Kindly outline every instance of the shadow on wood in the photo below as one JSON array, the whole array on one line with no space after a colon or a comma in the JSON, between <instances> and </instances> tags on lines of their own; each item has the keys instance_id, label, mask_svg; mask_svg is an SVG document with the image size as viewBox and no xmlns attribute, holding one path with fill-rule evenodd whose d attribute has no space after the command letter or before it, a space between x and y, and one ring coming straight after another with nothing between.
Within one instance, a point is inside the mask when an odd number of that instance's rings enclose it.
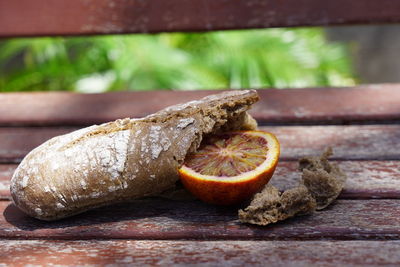
<instances>
[{"instance_id":1,"label":"shadow on wood","mask_svg":"<svg viewBox=\"0 0 400 267\"><path fill-rule=\"evenodd\" d=\"M338 200L327 209L308 216L299 217L264 227L241 224L237 217L237 207L220 207L203 204L199 201L174 201L157 198L137 200L133 202L96 209L70 218L52 222L44 222L28 217L7 201L0 201L0 234L0 238L23 239L104 239L172 240L181 239L204 240L316 240L320 239L331 240L363 240L367 239L376 240L392 240L400 238L400 200L387 199L383 200Z\"/></svg>"},{"instance_id":2,"label":"shadow on wood","mask_svg":"<svg viewBox=\"0 0 400 267\"><path fill-rule=\"evenodd\" d=\"M265 235L265 231L272 231L274 227L290 229L292 223L302 223L308 216L294 218L265 227L243 224L238 221L237 214L239 207L235 206L230 207L216 206L205 204L199 201L175 201L158 198L149 198L95 209L67 218L55 221L42 221L28 216L11 203L4 209L3 215L6 222L16 228L18 237L31 238L38 237L48 239L87 239L110 238L128 238L133 236L137 239L208 239L248 239L247 234L256 239ZM6 229L2 224L0 219L0 228ZM248 233L243 236L243 230Z\"/></svg>"}]
</instances>

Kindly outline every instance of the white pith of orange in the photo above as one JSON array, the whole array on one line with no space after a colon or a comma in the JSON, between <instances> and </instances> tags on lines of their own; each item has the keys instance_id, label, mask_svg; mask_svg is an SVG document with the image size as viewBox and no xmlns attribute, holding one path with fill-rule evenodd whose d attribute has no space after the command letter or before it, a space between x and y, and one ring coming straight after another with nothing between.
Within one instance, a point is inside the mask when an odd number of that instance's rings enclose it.
<instances>
[{"instance_id":1,"label":"white pith of orange","mask_svg":"<svg viewBox=\"0 0 400 267\"><path fill-rule=\"evenodd\" d=\"M240 174L235 176L227 176L225 177L209 175L204 175L184 165L180 168L179 172L183 175L199 180L205 180L217 182L232 183L242 182L253 179L258 176L273 168L276 164L278 160L280 152L280 146L278 141L276 137L272 134L267 132L259 131L247 131L243 132L232 132L231 134L239 133L247 135L255 136L264 138L267 142L266 147L267 145L268 150L266 154L267 156L265 161L254 169Z\"/></svg>"}]
</instances>

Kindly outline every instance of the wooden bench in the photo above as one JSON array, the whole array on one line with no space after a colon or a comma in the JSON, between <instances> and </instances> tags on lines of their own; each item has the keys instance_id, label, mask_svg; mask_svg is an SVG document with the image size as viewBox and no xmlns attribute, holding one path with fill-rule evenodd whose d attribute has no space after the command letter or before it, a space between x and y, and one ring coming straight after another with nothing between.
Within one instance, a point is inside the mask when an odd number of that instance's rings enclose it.
<instances>
[{"instance_id":1,"label":"wooden bench","mask_svg":"<svg viewBox=\"0 0 400 267\"><path fill-rule=\"evenodd\" d=\"M260 122L261 128L275 133L282 143L282 157L272 183L284 189L293 185L298 178L296 159L304 155L318 154L328 145L333 146L336 159L349 177L345 188L337 201L326 210L266 227L258 227L240 224L237 219L237 209L212 206L196 201L171 201L163 199L143 199L130 204L101 208L67 219L50 223L38 221L23 214L10 202L9 181L19 161L33 148L51 137L88 125L126 117L140 117L169 105L205 96L211 92L126 92L86 95L61 92L49 93L14 93L0 94L0 263L20 265L81 265L85 264L148 265L183 265L192 264L220 266L262 265L287 266L400 265L400 84L359 86L351 88L325 88L294 90L260 90L261 100L252 111L252 115ZM325 25L359 23L400 22L400 2L389 0L355 0L351 1L291 0L282 1L254 0L167 0L79 0L0 1L0 37L59 35L78 35L176 31L194 31L285 26Z\"/></svg>"}]
</instances>

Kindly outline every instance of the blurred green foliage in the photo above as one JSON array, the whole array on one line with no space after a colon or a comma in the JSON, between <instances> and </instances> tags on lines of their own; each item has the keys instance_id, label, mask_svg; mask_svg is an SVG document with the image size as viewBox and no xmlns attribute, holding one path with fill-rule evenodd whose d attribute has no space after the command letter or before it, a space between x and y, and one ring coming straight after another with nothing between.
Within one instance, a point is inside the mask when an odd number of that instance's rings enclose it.
<instances>
[{"instance_id":1,"label":"blurred green foliage","mask_svg":"<svg viewBox=\"0 0 400 267\"><path fill-rule=\"evenodd\" d=\"M327 42L321 28L308 28L306 29L278 29L235 31L184 34L180 33L149 35L129 35L86 37L14 39L0 41L0 91L28 91L67 90L89 92L117 90L141 90L164 89L190 90L198 89L238 88L328 86L340 86L351 85L355 83L346 47L342 44Z\"/></svg>"}]
</instances>

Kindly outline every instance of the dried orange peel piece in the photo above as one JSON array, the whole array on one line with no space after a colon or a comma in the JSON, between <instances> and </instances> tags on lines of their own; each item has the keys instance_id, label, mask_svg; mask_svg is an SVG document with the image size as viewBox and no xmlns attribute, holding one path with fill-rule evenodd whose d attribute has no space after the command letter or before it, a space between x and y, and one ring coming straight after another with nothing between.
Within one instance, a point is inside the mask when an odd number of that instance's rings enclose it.
<instances>
[{"instance_id":1,"label":"dried orange peel piece","mask_svg":"<svg viewBox=\"0 0 400 267\"><path fill-rule=\"evenodd\" d=\"M273 134L261 131L240 131L220 134L212 136L203 141L201 145L197 151L188 155L185 160L184 164L179 170L181 180L185 187L195 196L208 203L222 205L230 205L239 203L251 197L263 187L269 181L273 174L279 158L280 150L280 146L277 139Z\"/></svg>"}]
</instances>

